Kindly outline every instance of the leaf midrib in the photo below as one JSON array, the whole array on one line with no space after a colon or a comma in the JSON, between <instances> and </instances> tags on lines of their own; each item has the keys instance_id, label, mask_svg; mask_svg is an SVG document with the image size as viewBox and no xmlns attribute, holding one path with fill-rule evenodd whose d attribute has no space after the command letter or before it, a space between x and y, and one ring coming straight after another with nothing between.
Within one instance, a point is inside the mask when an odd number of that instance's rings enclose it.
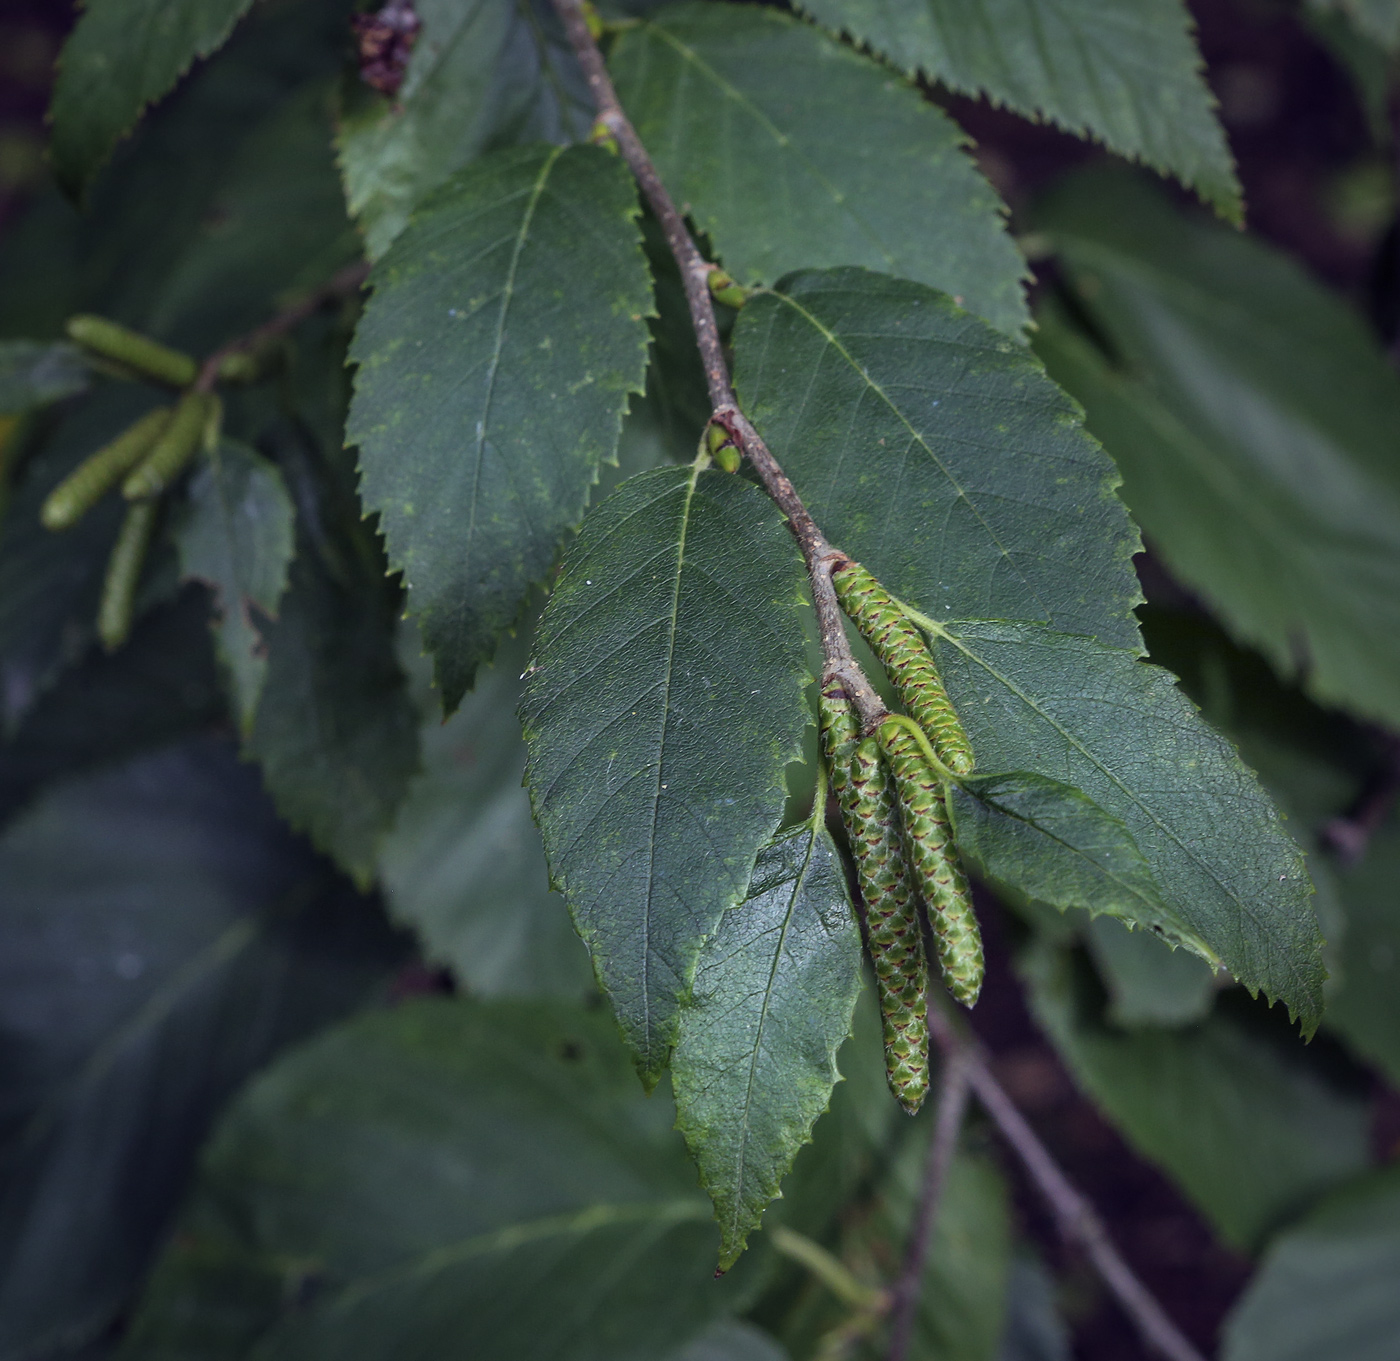
<instances>
[{"instance_id":1,"label":"leaf midrib","mask_svg":"<svg viewBox=\"0 0 1400 1361\"><path fill-rule=\"evenodd\" d=\"M529 230L549 176L565 147L551 148L537 175L517 233L503 289L497 324L496 340L492 351L482 409L476 437L470 498L470 513L465 535L464 556L471 559L480 496L479 492L484 450L504 344L508 318L515 291L515 282L521 255L529 235Z\"/></svg>"}]
</instances>

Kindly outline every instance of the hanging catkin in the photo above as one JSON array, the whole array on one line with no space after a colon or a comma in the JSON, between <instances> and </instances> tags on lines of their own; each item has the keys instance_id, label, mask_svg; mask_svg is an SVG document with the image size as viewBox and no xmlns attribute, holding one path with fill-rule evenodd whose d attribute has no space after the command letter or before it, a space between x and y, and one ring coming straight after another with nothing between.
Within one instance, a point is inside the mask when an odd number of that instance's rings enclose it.
<instances>
[{"instance_id":1,"label":"hanging catkin","mask_svg":"<svg viewBox=\"0 0 1400 1361\"><path fill-rule=\"evenodd\" d=\"M890 719L881 726L878 740L897 787L907 855L914 880L928 907L930 925L945 983L953 998L969 1007L976 1002L984 976L983 947L967 881L954 847L942 786L914 735L902 721Z\"/></svg>"},{"instance_id":2,"label":"hanging catkin","mask_svg":"<svg viewBox=\"0 0 1400 1361\"><path fill-rule=\"evenodd\" d=\"M921 936L916 899L905 861L892 781L873 738L860 742L855 714L838 683L824 686L819 702L822 736L833 789L840 804L866 908L867 945L876 977L883 1032L888 1082L894 1095L911 1114L919 1109L927 1092L929 1080L927 998L928 970Z\"/></svg>"},{"instance_id":3,"label":"hanging catkin","mask_svg":"<svg viewBox=\"0 0 1400 1361\"><path fill-rule=\"evenodd\" d=\"M920 634L882 585L859 563L849 560L832 572L832 579L842 605L882 663L905 708L927 734L939 758L954 774L967 775L974 769L972 748Z\"/></svg>"}]
</instances>

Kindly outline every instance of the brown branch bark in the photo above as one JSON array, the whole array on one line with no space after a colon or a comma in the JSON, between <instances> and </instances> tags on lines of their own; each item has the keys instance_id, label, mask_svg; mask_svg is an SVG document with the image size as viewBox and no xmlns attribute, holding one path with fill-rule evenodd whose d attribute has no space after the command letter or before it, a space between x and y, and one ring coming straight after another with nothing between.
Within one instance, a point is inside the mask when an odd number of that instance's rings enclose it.
<instances>
[{"instance_id":1,"label":"brown branch bark","mask_svg":"<svg viewBox=\"0 0 1400 1361\"><path fill-rule=\"evenodd\" d=\"M1073 1186L990 1070L979 1045L962 1035L943 1011L930 1006L929 1017L930 1034L947 1061L959 1055L966 1064L969 1087L1019 1159L1049 1207L1064 1238L1082 1250L1134 1325L1147 1348L1170 1361L1205 1361L1202 1355L1184 1336L1120 1254L1091 1203Z\"/></svg>"},{"instance_id":2,"label":"brown branch bark","mask_svg":"<svg viewBox=\"0 0 1400 1361\"><path fill-rule=\"evenodd\" d=\"M945 1056L941 1077L937 1120L927 1156L919 1200L911 1226L901 1272L893 1290L893 1316L886 1361L905 1361L911 1344L926 1264L939 1208L967 1106L969 1090L967 1055L961 1050Z\"/></svg>"},{"instance_id":3,"label":"brown branch bark","mask_svg":"<svg viewBox=\"0 0 1400 1361\"><path fill-rule=\"evenodd\" d=\"M847 559L825 539L784 471L738 406L719 334L708 278L713 266L704 259L616 96L602 54L588 26L581 0L553 0L590 88L601 125L611 134L660 225L683 280L693 329L704 367L713 420L723 426L754 469L763 486L785 516L806 563L828 678L839 677L861 716L863 730L871 731L885 714L884 706L851 654L838 601L831 580L831 568Z\"/></svg>"}]
</instances>

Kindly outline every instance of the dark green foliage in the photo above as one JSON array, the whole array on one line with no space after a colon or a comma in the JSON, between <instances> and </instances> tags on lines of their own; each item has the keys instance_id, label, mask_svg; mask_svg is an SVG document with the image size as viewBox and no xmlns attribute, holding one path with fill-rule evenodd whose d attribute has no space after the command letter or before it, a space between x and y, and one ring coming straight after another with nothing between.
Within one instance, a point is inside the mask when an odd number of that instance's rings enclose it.
<instances>
[{"instance_id":1,"label":"dark green foliage","mask_svg":"<svg viewBox=\"0 0 1400 1361\"><path fill-rule=\"evenodd\" d=\"M55 1356L99 1336L123 1306L162 1236L210 1121L233 1090L277 1049L358 1004L400 951L376 913L281 826L252 776L224 744L201 741L167 749L110 772L58 785L0 836L0 930L6 1096L0 1111L0 1353Z\"/></svg>"},{"instance_id":2,"label":"dark green foliage","mask_svg":"<svg viewBox=\"0 0 1400 1361\"><path fill-rule=\"evenodd\" d=\"M825 25L843 30L908 71L918 70L961 91L979 93L1028 115L1039 115L1184 181L1232 221L1242 217L1241 190L1191 34L1191 16L1181 0L973 0L895 0L891 5L865 0L804 0L801 7Z\"/></svg>"},{"instance_id":3,"label":"dark green foliage","mask_svg":"<svg viewBox=\"0 0 1400 1361\"><path fill-rule=\"evenodd\" d=\"M858 269L794 274L779 292L758 294L742 309L735 330L736 385L746 409L834 545L862 562L893 595L936 617L1037 619L1120 646L1135 647L1138 633L1130 612L1140 596L1130 563L1138 538L1114 492L1118 479L1112 465L1081 428L1077 410L1024 349L927 287Z\"/></svg>"},{"instance_id":4,"label":"dark green foliage","mask_svg":"<svg viewBox=\"0 0 1400 1361\"><path fill-rule=\"evenodd\" d=\"M614 461L628 394L642 390L650 290L638 242L635 189L619 159L596 148L530 148L487 157L436 194L371 275L372 294L350 357L359 367L348 435L359 446L366 506L381 513L391 562L404 573L411 612L419 619L449 714L505 631L521 614L527 592L552 566L566 531L578 524L601 463ZM577 255L580 240L589 244L585 264Z\"/></svg>"},{"instance_id":5,"label":"dark green foliage","mask_svg":"<svg viewBox=\"0 0 1400 1361\"><path fill-rule=\"evenodd\" d=\"M1229 1006L1220 1003L1206 1022L1180 1030L1116 1031L1099 1013L1100 998L1083 960L1042 942L1027 964L1034 1010L1078 1081L1145 1155L1167 1169L1229 1242L1248 1250L1316 1195L1363 1168L1368 1160L1365 1092L1344 1067L1340 1073L1320 1042L1305 1050L1283 1025L1236 992Z\"/></svg>"},{"instance_id":6,"label":"dark green foliage","mask_svg":"<svg viewBox=\"0 0 1400 1361\"><path fill-rule=\"evenodd\" d=\"M1241 202L1181 0L802 0L798 7L612 0L575 16L600 47L575 54L552 0L88 0L60 60L49 184L0 239L0 1361L867 1361L883 1354L935 1122L926 949L968 1004L984 981L965 863L989 934L1015 950L1038 1022L1085 1093L1233 1244L1268 1262L1228 1329L1227 1361L1298 1355L1366 1361L1393 1343L1394 1187L1369 1173L1367 1061L1400 1072L1395 822L1380 805L1396 766L1388 735L1318 709L1303 691L1384 721L1394 703L1397 380L1355 316L1249 237L1163 205L1123 176L1063 178L1035 211L1015 141L963 137L961 91L1080 132L1180 180L1232 219ZM973 1096L934 1222L907 1361L1065 1361L1067 1337L1008 1192L1004 1114ZM1383 104L1389 0L1308 0L1320 31ZM1170 566L1193 615L1146 612L1154 658L1171 664L1203 715L1142 652L1131 523L1111 454L1151 538L1150 591ZM602 59L700 253L691 251L599 86ZM1038 266L1039 347L1102 435L1026 346L1021 244ZM1300 681L1288 690L1208 621L1207 610ZM730 362L739 396L792 486L726 406ZM1066 1108L1030 1111L1055 1145ZM862 925L876 984L860 998ZM181 414L157 433L158 386Z\"/></svg>"},{"instance_id":7,"label":"dark green foliage","mask_svg":"<svg viewBox=\"0 0 1400 1361\"><path fill-rule=\"evenodd\" d=\"M698 1334L711 1319L743 1303L747 1270L713 1281L717 1234L664 1098L645 1099L608 1018L559 1004L426 1001L360 1018L293 1056L252 1086L214 1140L201 1181L125 1354L147 1358L234 1358L258 1341L258 1355L280 1358L362 1358L448 1349L490 1361L608 1357L651 1361ZM218 1318L223 1335L198 1335Z\"/></svg>"},{"instance_id":8,"label":"dark green foliage","mask_svg":"<svg viewBox=\"0 0 1400 1361\"><path fill-rule=\"evenodd\" d=\"M675 1041L679 1007L691 984L702 943L746 892L756 856L776 831L785 801L783 768L797 756L806 710L802 695L804 671L797 607L801 577L797 554L771 503L751 484L716 471L661 469L628 479L596 509L570 548L537 632L521 714L530 753L527 779L555 885L562 890L645 1081L655 1083Z\"/></svg>"},{"instance_id":9,"label":"dark green foliage","mask_svg":"<svg viewBox=\"0 0 1400 1361\"><path fill-rule=\"evenodd\" d=\"M226 39L235 22L250 8L250 0L88 0L79 24L64 49L50 117L54 128L52 155L58 177L71 194L81 194L95 171L106 161L117 141L131 129L147 105L166 94L195 59L206 56Z\"/></svg>"},{"instance_id":10,"label":"dark green foliage","mask_svg":"<svg viewBox=\"0 0 1400 1361\"><path fill-rule=\"evenodd\" d=\"M722 1236L720 1268L732 1266L827 1104L837 1080L836 1053L849 1032L860 979L860 939L837 850L819 819L784 834L760 851L746 898L727 912L701 953L672 1064L679 1128L699 1166L702 1182L713 1198Z\"/></svg>"},{"instance_id":11,"label":"dark green foliage","mask_svg":"<svg viewBox=\"0 0 1400 1361\"><path fill-rule=\"evenodd\" d=\"M745 283L773 283L794 269L857 264L939 287L1009 334L1024 326L1023 262L1003 227L1000 202L963 152L961 134L952 121L877 63L787 15L754 6L690 3L657 8L652 17L620 35L609 58L620 96L675 199L686 204L731 274ZM847 131L859 123L866 154L851 156Z\"/></svg>"},{"instance_id":12,"label":"dark green foliage","mask_svg":"<svg viewBox=\"0 0 1400 1361\"><path fill-rule=\"evenodd\" d=\"M63 343L45 344L24 340L0 341L0 415L20 413L32 408L81 391L88 385L88 369L81 355L73 346Z\"/></svg>"},{"instance_id":13,"label":"dark green foliage","mask_svg":"<svg viewBox=\"0 0 1400 1361\"><path fill-rule=\"evenodd\" d=\"M1237 636L1261 649L1282 673L1301 672L1314 695L1394 724L1400 717L1400 480L1389 432L1400 420L1400 378L1360 317L1281 254L1224 226L1183 214L1130 176L1099 174L1068 186L1037 215L1062 256L1075 297L1112 346L1108 356L1050 311L1038 347L1055 375L1086 404L1090 426L1124 468L1124 496L1171 568L1208 598Z\"/></svg>"}]
</instances>

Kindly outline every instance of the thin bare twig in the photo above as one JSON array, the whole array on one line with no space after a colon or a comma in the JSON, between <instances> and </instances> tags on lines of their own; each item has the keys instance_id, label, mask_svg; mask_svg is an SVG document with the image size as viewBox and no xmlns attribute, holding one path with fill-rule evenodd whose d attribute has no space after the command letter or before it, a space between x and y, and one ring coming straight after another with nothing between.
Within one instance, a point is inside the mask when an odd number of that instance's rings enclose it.
<instances>
[{"instance_id":1,"label":"thin bare twig","mask_svg":"<svg viewBox=\"0 0 1400 1361\"><path fill-rule=\"evenodd\" d=\"M764 487L785 516L806 562L828 678L840 678L861 717L863 731L871 731L884 715L884 706L851 655L830 570L848 559L823 536L786 474L737 404L721 342L708 280L713 266L704 259L689 232L682 215L665 188L647 152L622 109L600 51L588 26L581 0L553 0L590 88L601 125L611 134L660 225L683 280L692 323L705 372L713 420L723 426L755 470Z\"/></svg>"},{"instance_id":2,"label":"thin bare twig","mask_svg":"<svg viewBox=\"0 0 1400 1361\"><path fill-rule=\"evenodd\" d=\"M1180 1331L1122 1257L1090 1202L1073 1186L992 1073L978 1044L962 1035L943 1011L931 1006L929 1014L929 1031L946 1060L960 1054L967 1065L968 1082L974 1094L1022 1163L1051 1210L1063 1237L1083 1251L1139 1332L1145 1346L1171 1361L1205 1361L1201 1354Z\"/></svg>"},{"instance_id":3,"label":"thin bare twig","mask_svg":"<svg viewBox=\"0 0 1400 1361\"><path fill-rule=\"evenodd\" d=\"M288 332L328 303L347 297L362 286L369 272L369 263L358 261L343 268L324 284L290 305L267 322L245 335L227 343L212 353L202 364L194 386L201 392L211 392L218 381L223 362L234 354L255 352L269 341Z\"/></svg>"},{"instance_id":4,"label":"thin bare twig","mask_svg":"<svg viewBox=\"0 0 1400 1361\"><path fill-rule=\"evenodd\" d=\"M945 1056L941 1077L937 1120L927 1156L920 1195L899 1276L893 1290L894 1305L887 1361L905 1361L911 1342L928 1254L938 1211L966 1110L969 1092L969 1078L966 1052L959 1050Z\"/></svg>"}]
</instances>

